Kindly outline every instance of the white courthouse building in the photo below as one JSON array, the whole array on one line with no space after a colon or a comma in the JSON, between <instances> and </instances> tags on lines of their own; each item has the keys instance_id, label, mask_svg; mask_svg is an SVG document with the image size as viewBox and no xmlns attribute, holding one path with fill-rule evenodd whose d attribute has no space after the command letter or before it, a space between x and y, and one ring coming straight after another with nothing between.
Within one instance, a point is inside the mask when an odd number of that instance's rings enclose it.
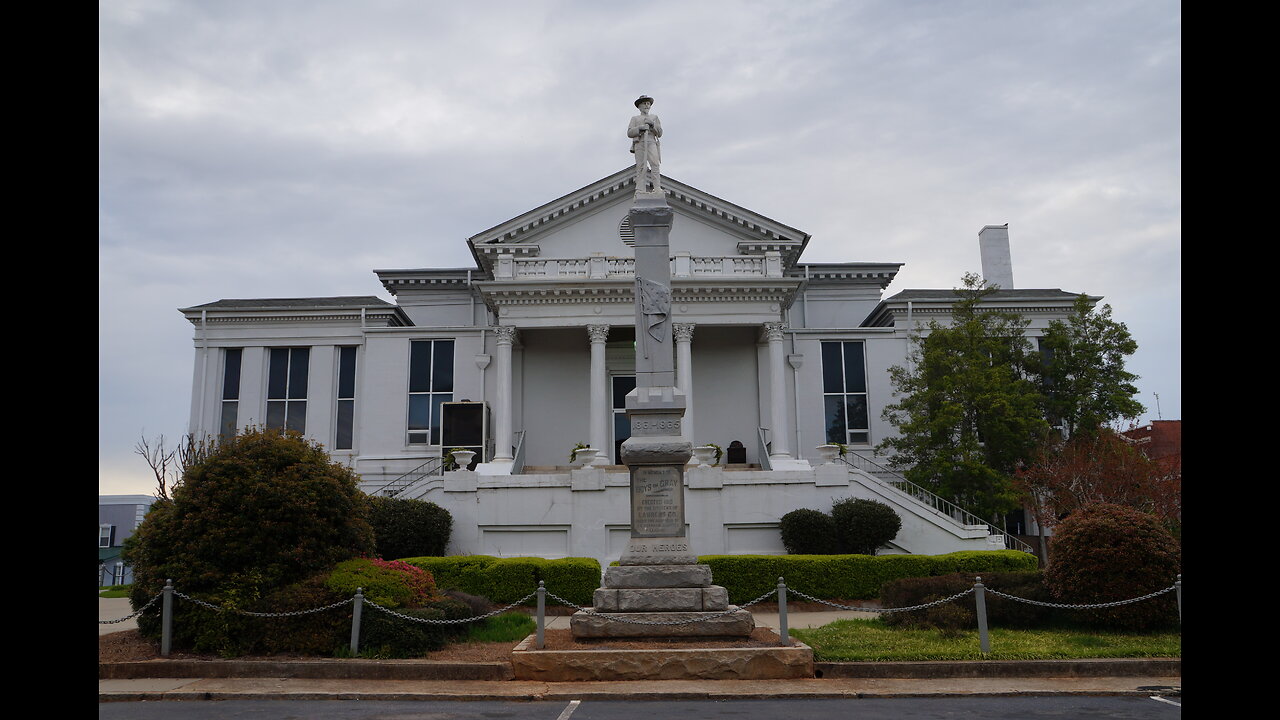
<instances>
[{"instance_id":1,"label":"white courthouse building","mask_svg":"<svg viewBox=\"0 0 1280 720\"><path fill-rule=\"evenodd\" d=\"M194 326L195 358L190 431L201 437L255 425L295 429L316 440L360 474L364 491L435 501L454 515L451 554L619 557L629 535L628 475L617 459L618 445L630 435L622 399L635 384L634 256L628 219L636 172L630 167L468 238L474 267L373 270L395 304L373 296L220 300L180 310ZM912 331L950 312L952 290L906 290L884 297L900 263L805 263L809 234L670 178L662 179L675 218L670 232L672 313L678 384L689 402L682 431L695 446L715 443L727 453L715 467L690 466L686 474L686 525L695 553L782 553L778 518L796 508L830 509L833 500L853 496L885 501L901 514L904 528L885 552L933 553L1005 547L1008 537L874 465L874 447L894 431L880 416L893 397L888 368L907 362ZM1016 310L1031 320L1031 336L1067 315L1075 296L1062 290L1014 290L1006 226L988 226L980 232L984 276L1002 288L987 303ZM478 452L474 469L442 472L442 455L458 446ZM815 445L847 443L852 464L819 460ZM600 451L588 466L570 468L569 456L578 442Z\"/></svg>"}]
</instances>

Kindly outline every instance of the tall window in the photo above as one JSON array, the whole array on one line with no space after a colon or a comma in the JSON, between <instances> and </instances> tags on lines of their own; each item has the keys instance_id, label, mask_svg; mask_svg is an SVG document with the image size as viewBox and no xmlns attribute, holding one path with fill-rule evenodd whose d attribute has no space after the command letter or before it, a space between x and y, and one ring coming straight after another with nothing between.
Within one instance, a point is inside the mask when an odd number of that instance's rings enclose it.
<instances>
[{"instance_id":1,"label":"tall window","mask_svg":"<svg viewBox=\"0 0 1280 720\"><path fill-rule=\"evenodd\" d=\"M822 346L824 396L827 442L847 444L870 444L868 417L867 389L864 354L864 343L860 341L823 341Z\"/></svg>"},{"instance_id":2,"label":"tall window","mask_svg":"<svg viewBox=\"0 0 1280 720\"><path fill-rule=\"evenodd\" d=\"M353 445L354 409L356 386L356 347L338 347L337 409L336 434L334 448L338 450L350 450Z\"/></svg>"},{"instance_id":3,"label":"tall window","mask_svg":"<svg viewBox=\"0 0 1280 720\"><path fill-rule=\"evenodd\" d=\"M114 547L115 526L108 524L100 524L99 548Z\"/></svg>"},{"instance_id":4,"label":"tall window","mask_svg":"<svg viewBox=\"0 0 1280 720\"><path fill-rule=\"evenodd\" d=\"M440 444L440 404L453 400L454 340L411 341L409 383L408 444Z\"/></svg>"},{"instance_id":5,"label":"tall window","mask_svg":"<svg viewBox=\"0 0 1280 720\"><path fill-rule=\"evenodd\" d=\"M238 422L238 403L240 388L242 349L238 348L224 349L224 370L222 388L222 402L219 429L219 434L223 437L230 437L236 434Z\"/></svg>"},{"instance_id":6,"label":"tall window","mask_svg":"<svg viewBox=\"0 0 1280 720\"><path fill-rule=\"evenodd\" d=\"M310 348L272 348L269 357L267 417L266 424L268 428L289 430L305 433L306 407Z\"/></svg>"}]
</instances>

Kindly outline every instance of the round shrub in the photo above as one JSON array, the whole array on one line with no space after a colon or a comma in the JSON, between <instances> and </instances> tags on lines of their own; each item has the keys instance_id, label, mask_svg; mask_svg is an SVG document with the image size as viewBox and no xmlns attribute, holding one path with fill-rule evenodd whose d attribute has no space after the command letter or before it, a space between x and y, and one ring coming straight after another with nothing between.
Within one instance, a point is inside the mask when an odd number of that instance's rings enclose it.
<instances>
[{"instance_id":1,"label":"round shrub","mask_svg":"<svg viewBox=\"0 0 1280 720\"><path fill-rule=\"evenodd\" d=\"M134 568L133 606L138 609L162 590L166 578L174 579L177 590L224 607L253 609L265 594L327 570L342 560L373 553L374 543L366 498L357 487L358 475L331 460L321 446L294 433L252 429L223 441L205 459L187 469L169 501L158 501L126 543L124 557ZM216 613L179 599L174 606L174 646L234 654L241 651L241 618L230 613ZM159 602L137 620L144 636L159 636Z\"/></svg>"},{"instance_id":2,"label":"round shrub","mask_svg":"<svg viewBox=\"0 0 1280 720\"><path fill-rule=\"evenodd\" d=\"M1045 582L1056 597L1063 602L1074 604L1106 603L1138 597L1171 586L1180 570L1180 545L1154 516L1128 507L1098 503L1076 511L1057 526L1050 549L1050 563L1045 572ZM1170 592L1156 598L1106 609L1070 611L1080 620L1090 625L1118 630L1146 631L1177 625L1178 619L1175 594Z\"/></svg>"},{"instance_id":3,"label":"round shrub","mask_svg":"<svg viewBox=\"0 0 1280 720\"><path fill-rule=\"evenodd\" d=\"M835 527L831 517L821 511L810 509L798 509L787 513L780 519L780 530L783 544L788 554L801 555L832 554L836 552Z\"/></svg>"},{"instance_id":4,"label":"round shrub","mask_svg":"<svg viewBox=\"0 0 1280 720\"><path fill-rule=\"evenodd\" d=\"M369 521L374 530L377 555L388 560L427 556L444 556L449 542L452 526L452 518L448 511L434 503L420 500L379 497L371 497Z\"/></svg>"},{"instance_id":5,"label":"round shrub","mask_svg":"<svg viewBox=\"0 0 1280 720\"><path fill-rule=\"evenodd\" d=\"M831 513L837 541L838 552L845 553L874 555L877 549L893 540L901 527L901 519L891 507L878 501L856 498L847 498L834 502Z\"/></svg>"}]
</instances>

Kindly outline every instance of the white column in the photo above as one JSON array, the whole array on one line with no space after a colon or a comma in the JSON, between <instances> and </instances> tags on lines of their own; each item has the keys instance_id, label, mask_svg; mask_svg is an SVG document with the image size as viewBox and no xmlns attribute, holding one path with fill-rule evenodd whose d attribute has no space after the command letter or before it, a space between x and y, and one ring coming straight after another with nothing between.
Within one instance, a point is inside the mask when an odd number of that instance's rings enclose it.
<instances>
[{"instance_id":1,"label":"white column","mask_svg":"<svg viewBox=\"0 0 1280 720\"><path fill-rule=\"evenodd\" d=\"M787 422L785 375L785 360L783 322L769 322L763 324L764 332L768 344L769 356L771 426L770 431L770 462L777 469L791 469L778 467L787 465L793 461L789 448L790 429Z\"/></svg>"},{"instance_id":2,"label":"white column","mask_svg":"<svg viewBox=\"0 0 1280 720\"><path fill-rule=\"evenodd\" d=\"M686 407L682 421L682 437L692 443L696 443L694 436L694 423L693 419L695 403L693 398L692 383L691 345L695 324L691 323L673 323L672 328L676 346L677 386L685 395Z\"/></svg>"},{"instance_id":3,"label":"white column","mask_svg":"<svg viewBox=\"0 0 1280 720\"><path fill-rule=\"evenodd\" d=\"M513 459L512 404L512 349L516 336L516 328L511 326L496 326L494 332L496 341L495 386L495 393L497 401L495 411L495 446L494 463L505 463L509 466Z\"/></svg>"},{"instance_id":4,"label":"white column","mask_svg":"<svg viewBox=\"0 0 1280 720\"><path fill-rule=\"evenodd\" d=\"M610 325L588 325L587 330L590 342L590 403L588 440L591 446L599 451L592 465L608 465L611 454L606 446L609 444L607 371L606 366L606 344Z\"/></svg>"}]
</instances>

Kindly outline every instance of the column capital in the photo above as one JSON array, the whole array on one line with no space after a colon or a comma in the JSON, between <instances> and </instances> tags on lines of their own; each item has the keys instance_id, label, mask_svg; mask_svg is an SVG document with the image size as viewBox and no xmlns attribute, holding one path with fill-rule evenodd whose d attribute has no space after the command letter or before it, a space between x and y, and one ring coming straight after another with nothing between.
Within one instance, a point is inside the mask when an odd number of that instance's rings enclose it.
<instances>
[{"instance_id":1,"label":"column capital","mask_svg":"<svg viewBox=\"0 0 1280 720\"><path fill-rule=\"evenodd\" d=\"M604 324L594 324L585 326L591 343L606 343L610 329L610 325Z\"/></svg>"},{"instance_id":2,"label":"column capital","mask_svg":"<svg viewBox=\"0 0 1280 720\"><path fill-rule=\"evenodd\" d=\"M676 342L692 342L694 331L696 326L694 323L673 323L672 328L673 334Z\"/></svg>"},{"instance_id":3,"label":"column capital","mask_svg":"<svg viewBox=\"0 0 1280 720\"><path fill-rule=\"evenodd\" d=\"M767 322L762 324L762 330L761 337L768 342L781 342L784 338L784 324L781 322Z\"/></svg>"},{"instance_id":4,"label":"column capital","mask_svg":"<svg viewBox=\"0 0 1280 720\"><path fill-rule=\"evenodd\" d=\"M513 345L518 337L517 327L511 326L495 326L493 329L497 343L500 345Z\"/></svg>"}]
</instances>

